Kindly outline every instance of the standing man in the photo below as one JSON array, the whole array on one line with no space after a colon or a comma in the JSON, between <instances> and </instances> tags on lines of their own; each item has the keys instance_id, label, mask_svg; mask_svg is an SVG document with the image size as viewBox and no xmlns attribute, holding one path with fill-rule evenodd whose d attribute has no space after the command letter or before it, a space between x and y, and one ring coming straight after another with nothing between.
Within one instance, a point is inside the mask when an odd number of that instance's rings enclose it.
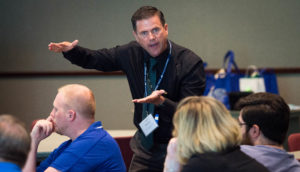
<instances>
[{"instance_id":1,"label":"standing man","mask_svg":"<svg viewBox=\"0 0 300 172\"><path fill-rule=\"evenodd\" d=\"M55 172L62 171L83 172L87 171L92 172L105 172L109 171L116 172L125 172L126 168L118 145L114 139L104 130L100 121L95 121L94 115L96 106L94 96L91 90L85 86L77 84L72 84L70 85L66 85L60 88L53 103L53 109L50 115L47 119L37 121L32 130L31 135L32 142L30 152L25 166L22 172ZM36 168L36 156L39 143L53 132L69 137L71 139L64 142L48 156L46 160L42 161L38 168Z\"/></svg>"},{"instance_id":2,"label":"standing man","mask_svg":"<svg viewBox=\"0 0 300 172\"><path fill-rule=\"evenodd\" d=\"M71 62L84 68L95 69L102 71L116 71L121 70L126 74L135 106L134 119L134 123L138 130L131 141L131 148L134 154L129 171L162 171L168 142L172 136L171 132L173 128L172 123L173 116L177 103L182 99L188 96L197 95L202 95L205 87L205 76L202 59L190 50L176 44L168 39L168 26L165 22L163 13L155 7L147 6L143 6L134 13L131 19L133 30L133 34L136 40L125 45L119 46L109 49L91 50L78 46L78 40L72 42L50 43L49 50L56 52L63 52L65 58Z\"/></svg>"},{"instance_id":3,"label":"standing man","mask_svg":"<svg viewBox=\"0 0 300 172\"><path fill-rule=\"evenodd\" d=\"M20 172L24 165L25 164L30 147L31 140L29 135L25 128L24 124L16 118L11 115L3 114L1 115L0 116L0 171L3 172Z\"/></svg>"},{"instance_id":4,"label":"standing man","mask_svg":"<svg viewBox=\"0 0 300 172\"><path fill-rule=\"evenodd\" d=\"M248 96L242 99L238 103L238 105L241 109L239 121L243 135L243 144L246 144L241 146L241 150L262 164L267 167L270 172L300 172L300 166L299 162L295 159L293 155L289 154L285 151L283 147L283 143L285 140L288 129L290 116L290 111L288 106L283 99L278 95L273 94L269 93L257 93Z\"/></svg>"}]
</instances>

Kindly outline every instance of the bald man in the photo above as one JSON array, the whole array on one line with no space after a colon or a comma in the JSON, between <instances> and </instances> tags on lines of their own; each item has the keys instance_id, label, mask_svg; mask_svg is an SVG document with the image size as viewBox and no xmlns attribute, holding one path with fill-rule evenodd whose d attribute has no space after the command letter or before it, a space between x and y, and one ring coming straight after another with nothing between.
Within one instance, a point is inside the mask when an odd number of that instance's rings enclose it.
<instances>
[{"instance_id":1,"label":"bald man","mask_svg":"<svg viewBox=\"0 0 300 172\"><path fill-rule=\"evenodd\" d=\"M114 139L103 129L100 121L95 122L95 101L94 96L91 90L85 86L77 84L73 84L69 85L66 85L58 89L58 93L53 103L53 109L48 118L44 120L39 120L32 129L31 136L32 142L29 156L23 171L27 172L40 171L52 172L63 171L81 172L84 171L111 171L122 172L126 171L125 165L119 148ZM62 144L50 154L48 158L42 162L38 168L35 167L36 161L36 153L40 141L48 137L53 132L69 137L70 139Z\"/></svg>"}]
</instances>

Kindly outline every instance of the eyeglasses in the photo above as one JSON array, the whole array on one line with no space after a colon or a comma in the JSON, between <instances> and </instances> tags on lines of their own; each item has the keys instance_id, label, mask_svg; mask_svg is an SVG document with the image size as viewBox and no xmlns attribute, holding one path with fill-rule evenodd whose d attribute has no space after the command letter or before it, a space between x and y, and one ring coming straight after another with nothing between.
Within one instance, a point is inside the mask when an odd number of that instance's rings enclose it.
<instances>
[{"instance_id":1,"label":"eyeglasses","mask_svg":"<svg viewBox=\"0 0 300 172\"><path fill-rule=\"evenodd\" d=\"M238 117L236 120L240 126L240 127L244 125L247 125L247 123L243 122L242 123Z\"/></svg>"},{"instance_id":2,"label":"eyeglasses","mask_svg":"<svg viewBox=\"0 0 300 172\"><path fill-rule=\"evenodd\" d=\"M238 122L240 126L247 125L247 124L239 121Z\"/></svg>"}]
</instances>

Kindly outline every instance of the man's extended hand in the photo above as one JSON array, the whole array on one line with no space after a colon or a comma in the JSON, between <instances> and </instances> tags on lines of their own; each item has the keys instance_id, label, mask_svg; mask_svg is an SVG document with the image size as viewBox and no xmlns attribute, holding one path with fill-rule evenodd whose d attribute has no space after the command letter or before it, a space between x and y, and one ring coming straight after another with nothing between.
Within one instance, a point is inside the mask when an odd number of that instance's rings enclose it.
<instances>
[{"instance_id":1,"label":"man's extended hand","mask_svg":"<svg viewBox=\"0 0 300 172\"><path fill-rule=\"evenodd\" d=\"M165 98L161 95L166 94L166 91L164 90L155 90L157 91L153 91L151 95L148 96L143 98L137 99L132 100L133 103L149 103L157 105L162 104L165 100Z\"/></svg>"},{"instance_id":2,"label":"man's extended hand","mask_svg":"<svg viewBox=\"0 0 300 172\"><path fill-rule=\"evenodd\" d=\"M36 143L37 144L39 144L40 141L46 138L54 131L54 127L52 122L51 122L49 118L46 120L42 119L42 120L37 121L33 128L31 132L31 135L32 141Z\"/></svg>"},{"instance_id":3,"label":"man's extended hand","mask_svg":"<svg viewBox=\"0 0 300 172\"><path fill-rule=\"evenodd\" d=\"M49 50L55 52L66 52L72 49L77 45L79 41L78 40L74 40L71 44L71 42L64 41L64 42L57 43L53 43L51 42L48 46Z\"/></svg>"}]
</instances>

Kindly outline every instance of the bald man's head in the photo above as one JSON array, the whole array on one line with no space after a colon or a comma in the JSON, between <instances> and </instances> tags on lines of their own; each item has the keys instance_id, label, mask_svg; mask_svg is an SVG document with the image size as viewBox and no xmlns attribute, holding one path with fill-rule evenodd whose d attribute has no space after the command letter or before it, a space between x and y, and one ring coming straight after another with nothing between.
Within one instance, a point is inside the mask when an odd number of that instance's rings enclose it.
<instances>
[{"instance_id":1,"label":"bald man's head","mask_svg":"<svg viewBox=\"0 0 300 172\"><path fill-rule=\"evenodd\" d=\"M62 87L58 89L58 94L61 94L63 98L63 101L65 105L66 109L72 109L83 116L83 117L90 118L88 119L94 118L96 106L95 99L93 94L91 90L87 87L83 85L77 84L70 84Z\"/></svg>"}]
</instances>

